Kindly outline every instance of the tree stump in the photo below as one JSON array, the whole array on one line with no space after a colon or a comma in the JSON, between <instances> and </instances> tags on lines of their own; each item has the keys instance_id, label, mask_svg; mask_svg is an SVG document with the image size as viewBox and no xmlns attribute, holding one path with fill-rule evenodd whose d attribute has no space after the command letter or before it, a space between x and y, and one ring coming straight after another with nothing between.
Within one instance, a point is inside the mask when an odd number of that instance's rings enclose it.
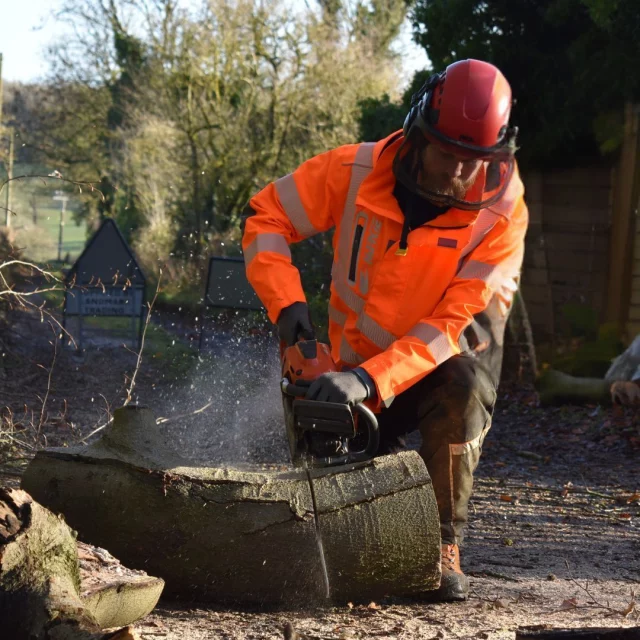
<instances>
[{"instance_id":1,"label":"tree stump","mask_svg":"<svg viewBox=\"0 0 640 640\"><path fill-rule=\"evenodd\" d=\"M46 450L38 453L23 477L23 487L54 511L62 512L84 541L107 547L130 566L144 568L165 579L167 593L201 600L298 606L326 599L326 582L316 528L321 532L331 599L364 600L389 594L414 595L438 587L440 576L440 542L438 514L430 478L419 455L412 451L377 458L366 463L309 471L314 483L316 510L306 471L283 466L256 465L242 468L192 467L174 451L150 410L131 406L115 411L114 422L99 441L85 447Z\"/></svg>"},{"instance_id":2,"label":"tree stump","mask_svg":"<svg viewBox=\"0 0 640 640\"><path fill-rule=\"evenodd\" d=\"M0 489L0 628L2 637L17 640L134 640L136 636L130 628L106 634L101 631L101 625L80 596L81 583L75 535L63 520L38 504L25 491Z\"/></svg>"}]
</instances>

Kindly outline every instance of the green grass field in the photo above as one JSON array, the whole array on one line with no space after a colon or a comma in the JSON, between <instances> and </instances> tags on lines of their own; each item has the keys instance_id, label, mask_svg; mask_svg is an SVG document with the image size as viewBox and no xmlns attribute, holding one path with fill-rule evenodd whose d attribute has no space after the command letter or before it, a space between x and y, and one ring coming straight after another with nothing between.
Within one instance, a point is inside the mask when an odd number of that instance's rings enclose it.
<instances>
[{"instance_id":1,"label":"green grass field","mask_svg":"<svg viewBox=\"0 0 640 640\"><path fill-rule=\"evenodd\" d=\"M52 179L44 181L38 178L29 178L13 182L12 211L16 213L11 218L11 224L15 231L17 244L23 251L25 258L41 263L49 262L57 259L61 201L53 199L57 191L63 191L69 198L66 208L61 257L73 262L83 250L86 242L86 223L76 224L73 214L81 209L82 203L72 186ZM51 170L45 167L34 165L15 164L14 169L14 176L25 175L47 175ZM4 191L0 196L0 202L4 205Z\"/></svg>"}]
</instances>

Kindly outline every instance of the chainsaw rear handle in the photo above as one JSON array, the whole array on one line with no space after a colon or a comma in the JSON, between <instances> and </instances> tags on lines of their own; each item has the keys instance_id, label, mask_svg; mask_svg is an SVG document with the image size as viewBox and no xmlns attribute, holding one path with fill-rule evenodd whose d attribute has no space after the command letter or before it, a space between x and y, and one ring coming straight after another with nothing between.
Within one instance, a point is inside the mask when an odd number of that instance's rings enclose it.
<instances>
[{"instance_id":1,"label":"chainsaw rear handle","mask_svg":"<svg viewBox=\"0 0 640 640\"><path fill-rule=\"evenodd\" d=\"M349 462L357 462L369 460L377 454L379 446L380 440L379 424L375 415L368 407L361 403L357 403L353 408L364 420L367 426L368 434L368 438L367 447L361 451L349 453Z\"/></svg>"}]
</instances>

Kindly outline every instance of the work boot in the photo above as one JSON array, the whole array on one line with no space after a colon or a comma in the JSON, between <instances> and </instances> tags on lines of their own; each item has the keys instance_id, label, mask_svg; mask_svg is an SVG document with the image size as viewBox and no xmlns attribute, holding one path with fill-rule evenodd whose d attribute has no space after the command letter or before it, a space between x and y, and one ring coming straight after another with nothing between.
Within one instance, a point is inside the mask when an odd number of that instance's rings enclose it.
<instances>
[{"instance_id":1,"label":"work boot","mask_svg":"<svg viewBox=\"0 0 640 640\"><path fill-rule=\"evenodd\" d=\"M462 601L467 599L469 588L469 581L460 568L460 554L458 544L441 544L441 564L442 572L441 583L439 588L426 594L427 599L432 602L441 602Z\"/></svg>"}]
</instances>

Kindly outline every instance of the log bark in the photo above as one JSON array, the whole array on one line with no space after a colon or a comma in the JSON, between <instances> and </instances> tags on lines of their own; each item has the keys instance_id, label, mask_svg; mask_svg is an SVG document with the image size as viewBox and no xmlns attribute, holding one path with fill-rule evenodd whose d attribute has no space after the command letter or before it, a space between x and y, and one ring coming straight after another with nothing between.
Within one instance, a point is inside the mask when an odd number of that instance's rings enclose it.
<instances>
[{"instance_id":1,"label":"log bark","mask_svg":"<svg viewBox=\"0 0 640 640\"><path fill-rule=\"evenodd\" d=\"M80 596L80 576L75 536L63 520L38 504L24 491L0 488L0 628L2 636L14 640L98 640L135 638L133 630L126 628L114 633L104 634L97 620L85 606Z\"/></svg>"},{"instance_id":2,"label":"log bark","mask_svg":"<svg viewBox=\"0 0 640 640\"><path fill-rule=\"evenodd\" d=\"M84 541L107 547L131 567L143 567L166 580L168 594L213 601L289 605L293 606L326 599L325 581L315 528L321 531L332 599L363 600L388 594L413 595L439 586L439 518L430 479L421 458L413 450L354 465L312 471L316 509L306 471L285 466L253 466L240 469L193 467L173 451L165 432L148 409L130 406L116 411L114 422L101 439L88 447L40 451L25 473L22 486L54 511L62 512Z\"/></svg>"}]
</instances>

